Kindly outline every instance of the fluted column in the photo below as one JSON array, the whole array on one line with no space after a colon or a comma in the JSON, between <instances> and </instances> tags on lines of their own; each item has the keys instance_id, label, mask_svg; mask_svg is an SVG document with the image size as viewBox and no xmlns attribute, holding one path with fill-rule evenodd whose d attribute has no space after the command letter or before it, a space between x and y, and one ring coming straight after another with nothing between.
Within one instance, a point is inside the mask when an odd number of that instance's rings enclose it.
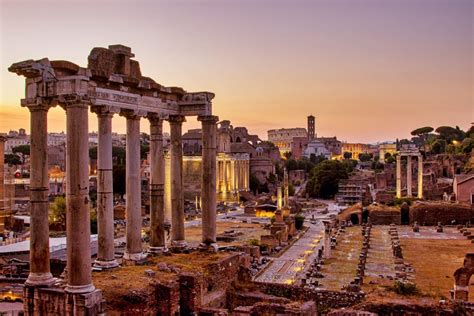
<instances>
[{"instance_id":1,"label":"fluted column","mask_svg":"<svg viewBox=\"0 0 474 316\"><path fill-rule=\"evenodd\" d=\"M412 197L412 156L408 155L407 158L407 195L408 197Z\"/></svg>"},{"instance_id":2,"label":"fluted column","mask_svg":"<svg viewBox=\"0 0 474 316\"><path fill-rule=\"evenodd\" d=\"M170 128L171 152L171 156L170 160L171 168L170 172L171 178L171 210L172 216L171 239L172 237L171 246L174 248L181 248L186 246L184 224L184 198L182 172L183 162L182 139L182 123L185 122L185 117L180 115L174 115L169 117Z\"/></svg>"},{"instance_id":3,"label":"fluted column","mask_svg":"<svg viewBox=\"0 0 474 316\"><path fill-rule=\"evenodd\" d=\"M216 124L218 120L218 116L201 116L197 118L202 124L202 180L201 184L202 196L202 243L207 246L212 245L216 248L216 174L216 155L217 151L216 132ZM228 168L224 163L224 171Z\"/></svg>"},{"instance_id":4,"label":"fluted column","mask_svg":"<svg viewBox=\"0 0 474 316\"><path fill-rule=\"evenodd\" d=\"M124 260L135 261L139 261L145 258L143 251L141 236L142 219L141 212L141 197L140 160L140 115L133 111L125 111L121 114L126 117L127 134L126 135L126 249L124 255Z\"/></svg>"},{"instance_id":5,"label":"fluted column","mask_svg":"<svg viewBox=\"0 0 474 316\"><path fill-rule=\"evenodd\" d=\"M89 160L88 151L88 102L87 98L79 96L69 96L64 106L66 110L67 121L66 170L67 187L66 204L67 208L66 215L67 243L67 284L66 291L74 293L85 293L92 292L95 288L92 283L91 265L90 216L90 208L88 192L89 184L88 164Z\"/></svg>"},{"instance_id":6,"label":"fluted column","mask_svg":"<svg viewBox=\"0 0 474 316\"><path fill-rule=\"evenodd\" d=\"M49 183L48 177L47 116L49 106L45 104L35 104L28 107L30 111L31 142L30 147L30 201L31 205L30 218L30 272L26 284L31 285L51 285L54 281L50 270L49 227L48 216L48 209L49 203L48 199Z\"/></svg>"},{"instance_id":7,"label":"fluted column","mask_svg":"<svg viewBox=\"0 0 474 316\"><path fill-rule=\"evenodd\" d=\"M396 157L396 196L397 198L401 198L401 157L399 153Z\"/></svg>"},{"instance_id":8,"label":"fluted column","mask_svg":"<svg viewBox=\"0 0 474 316\"><path fill-rule=\"evenodd\" d=\"M113 268L118 266L115 256L114 237L114 224L113 201L112 144L112 120L114 113L107 108L103 107L94 107L93 112L97 113L98 123L97 172L98 179L97 196L97 212L98 234L98 251L95 265L102 268Z\"/></svg>"},{"instance_id":9,"label":"fluted column","mask_svg":"<svg viewBox=\"0 0 474 316\"><path fill-rule=\"evenodd\" d=\"M150 122L150 183L149 187L150 191L150 215L151 227L150 252L162 252L165 248L165 235L164 224L165 220L164 205L164 184L165 176L164 163L163 140L162 132L163 122L162 118L156 115L149 115L148 118Z\"/></svg>"},{"instance_id":10,"label":"fluted column","mask_svg":"<svg viewBox=\"0 0 474 316\"><path fill-rule=\"evenodd\" d=\"M418 155L418 196L416 196L420 199L423 199L423 159L422 155Z\"/></svg>"}]
</instances>

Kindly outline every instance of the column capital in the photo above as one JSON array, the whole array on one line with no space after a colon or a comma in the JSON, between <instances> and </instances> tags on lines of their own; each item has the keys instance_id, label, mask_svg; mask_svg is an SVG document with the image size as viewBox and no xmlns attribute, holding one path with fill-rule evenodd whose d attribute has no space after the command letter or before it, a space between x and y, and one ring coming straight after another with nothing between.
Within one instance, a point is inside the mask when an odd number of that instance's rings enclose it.
<instances>
[{"instance_id":1,"label":"column capital","mask_svg":"<svg viewBox=\"0 0 474 316\"><path fill-rule=\"evenodd\" d=\"M218 119L219 119L218 116L210 115L201 115L203 116L198 116L198 121L201 121L203 123L217 123Z\"/></svg>"},{"instance_id":2,"label":"column capital","mask_svg":"<svg viewBox=\"0 0 474 316\"><path fill-rule=\"evenodd\" d=\"M91 106L91 112L97 114L98 117L108 116L113 117L114 114L119 113L120 113L120 109L116 107L110 106Z\"/></svg>"},{"instance_id":3,"label":"column capital","mask_svg":"<svg viewBox=\"0 0 474 316\"><path fill-rule=\"evenodd\" d=\"M62 95L58 97L58 103L65 111L67 108L74 107L83 107L88 108L91 103L91 101L88 95L82 95L74 93L72 94L68 94Z\"/></svg>"},{"instance_id":4,"label":"column capital","mask_svg":"<svg viewBox=\"0 0 474 316\"><path fill-rule=\"evenodd\" d=\"M21 105L22 107L26 107L31 111L29 112L38 111L48 111L51 107L55 106L57 102L53 98L35 97L36 98L31 98L21 99Z\"/></svg>"},{"instance_id":5,"label":"column capital","mask_svg":"<svg viewBox=\"0 0 474 316\"><path fill-rule=\"evenodd\" d=\"M120 111L120 116L122 116L128 119L137 120L139 120L147 115L147 113L143 111L133 110L123 109L121 110Z\"/></svg>"},{"instance_id":6,"label":"column capital","mask_svg":"<svg viewBox=\"0 0 474 316\"><path fill-rule=\"evenodd\" d=\"M146 116L150 123L159 123L166 119L167 116L163 114L158 113L148 112Z\"/></svg>"},{"instance_id":7,"label":"column capital","mask_svg":"<svg viewBox=\"0 0 474 316\"><path fill-rule=\"evenodd\" d=\"M185 116L181 115L169 115L168 120L171 123L181 123L186 122L186 120Z\"/></svg>"}]
</instances>

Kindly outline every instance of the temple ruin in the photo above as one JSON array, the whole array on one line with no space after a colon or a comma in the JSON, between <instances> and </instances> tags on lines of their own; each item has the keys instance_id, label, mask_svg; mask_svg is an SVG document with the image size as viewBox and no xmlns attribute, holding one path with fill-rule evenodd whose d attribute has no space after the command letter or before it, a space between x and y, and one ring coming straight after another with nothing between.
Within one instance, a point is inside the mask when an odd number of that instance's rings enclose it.
<instances>
[{"instance_id":1,"label":"temple ruin","mask_svg":"<svg viewBox=\"0 0 474 316\"><path fill-rule=\"evenodd\" d=\"M212 101L214 94L210 92L188 92L179 87L166 87L141 74L140 66L130 48L122 45L112 45L107 48L93 48L88 58L88 64L85 68L68 61L28 60L13 64L8 70L26 78L25 97L20 104L30 110L31 136L31 215L30 272L24 289L24 306L26 315L48 313L71 314L94 314L102 312L102 293L92 285L91 266L88 161L88 112L97 113L99 130L98 143L98 256L94 264L104 269L118 266L114 254L112 158L112 119L115 114L126 117L126 193L126 248L123 260L131 264L141 261L146 257L141 238L142 225L140 189L140 121L143 117L150 122L150 206L151 228L150 252L159 252L165 249L164 204L164 160L162 130L164 120L169 122L171 131L170 168L171 188L171 247L179 249L185 247L182 168L183 164L182 126L188 116L197 116L202 125L202 247L216 249L216 125L218 118L212 115ZM50 271L48 208L47 116L49 108L60 105L65 111L67 126L67 196L67 283L64 289L58 287ZM57 304L47 304L52 296L60 298Z\"/></svg>"}]
</instances>

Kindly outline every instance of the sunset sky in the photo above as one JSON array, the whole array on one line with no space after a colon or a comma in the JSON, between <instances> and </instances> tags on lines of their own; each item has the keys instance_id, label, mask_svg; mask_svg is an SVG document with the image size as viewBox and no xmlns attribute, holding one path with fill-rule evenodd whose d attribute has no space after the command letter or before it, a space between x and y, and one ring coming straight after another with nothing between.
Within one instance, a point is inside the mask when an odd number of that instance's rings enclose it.
<instances>
[{"instance_id":1,"label":"sunset sky","mask_svg":"<svg viewBox=\"0 0 474 316\"><path fill-rule=\"evenodd\" d=\"M337 136L341 140L352 142L374 142L408 137L412 129L423 126L457 125L466 130L474 120L473 79L474 0L416 0L236 1L225 0L207 1L51 1L0 0L1 69L0 74L0 132L25 127L29 132L29 111L20 107L20 100L24 95L24 79L6 71L11 64L22 60L43 58L68 60L83 66L87 66L87 56L93 47L120 44L130 46L141 66L142 74L153 78L164 86L180 86L189 91L213 91L216 95L213 104L215 115L231 121L234 126L244 126L266 140L268 129L306 126L306 115L315 115L317 136ZM52 109L49 116L49 131L65 131L65 115L61 109ZM125 119L117 116L113 122L115 131L124 133ZM97 130L97 119L90 115L90 131ZM183 129L199 127L195 120L190 120ZM149 132L147 122L142 119L142 131Z\"/></svg>"}]
</instances>

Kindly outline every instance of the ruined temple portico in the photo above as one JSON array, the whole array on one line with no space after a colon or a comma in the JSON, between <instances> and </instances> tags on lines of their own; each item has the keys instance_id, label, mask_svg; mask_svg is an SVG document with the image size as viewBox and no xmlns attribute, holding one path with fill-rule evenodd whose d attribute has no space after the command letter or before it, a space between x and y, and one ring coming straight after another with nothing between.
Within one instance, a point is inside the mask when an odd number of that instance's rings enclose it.
<instances>
[{"instance_id":1,"label":"ruined temple portico","mask_svg":"<svg viewBox=\"0 0 474 316\"><path fill-rule=\"evenodd\" d=\"M132 264L146 257L141 238L142 220L140 168L140 118L146 118L150 121L151 143L151 166L150 193L151 231L150 252L158 252L165 247L164 185L165 181L162 130L163 121L168 119L171 129L171 150L172 246L185 247L182 165L182 124L187 116L197 116L203 125L202 201L203 215L203 245L215 245L216 235L215 193L216 189L216 117L212 115L212 92L189 93L178 87L166 87L141 74L139 63L135 60L130 48L122 45L112 45L107 48L93 48L88 58L88 65L85 69L69 61L29 60L13 64L8 70L26 78L26 94L21 104L31 111L31 189L30 272L24 292L24 310L26 315L47 314L76 315L95 315L103 312L102 293L92 285L88 163L88 111L96 113L99 125L98 168L98 255L94 264L103 269L118 267L114 251L112 162L111 134L113 115L118 113L127 119L126 152L126 248L123 259ZM67 280L63 281L65 286L57 287L50 271L49 252L47 150L47 114L49 108L59 105L66 111L67 135L67 199L67 219L66 223L67 243Z\"/></svg>"},{"instance_id":2,"label":"ruined temple portico","mask_svg":"<svg viewBox=\"0 0 474 316\"><path fill-rule=\"evenodd\" d=\"M407 197L413 197L412 190L412 158L415 157L418 159L417 190L418 188L417 198L422 199L423 197L423 158L421 154L417 148L410 147L406 147L399 151L398 155L396 157L396 197L401 199L402 195L402 185L401 162L401 158L405 156L407 160L406 171L406 187Z\"/></svg>"}]
</instances>

